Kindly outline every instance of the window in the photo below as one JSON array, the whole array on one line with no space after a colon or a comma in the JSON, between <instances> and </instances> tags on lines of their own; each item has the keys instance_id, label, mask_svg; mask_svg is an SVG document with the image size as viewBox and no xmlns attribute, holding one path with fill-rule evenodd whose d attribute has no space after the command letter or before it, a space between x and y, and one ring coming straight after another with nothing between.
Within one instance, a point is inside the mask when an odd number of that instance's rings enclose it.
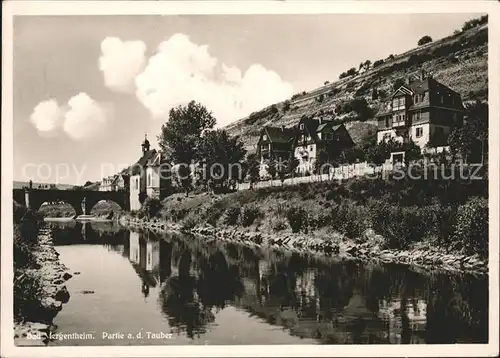
<instances>
[{"instance_id":1,"label":"window","mask_svg":"<svg viewBox=\"0 0 500 358\"><path fill-rule=\"evenodd\" d=\"M148 173L148 186L151 186L152 185L151 174L152 173Z\"/></svg>"},{"instance_id":2,"label":"window","mask_svg":"<svg viewBox=\"0 0 500 358\"><path fill-rule=\"evenodd\" d=\"M391 118L387 117L385 119L385 127L389 127L390 125L390 119Z\"/></svg>"},{"instance_id":3,"label":"window","mask_svg":"<svg viewBox=\"0 0 500 358\"><path fill-rule=\"evenodd\" d=\"M418 121L421 119L421 113L419 110L417 113L416 111L413 115L413 120Z\"/></svg>"},{"instance_id":4,"label":"window","mask_svg":"<svg viewBox=\"0 0 500 358\"><path fill-rule=\"evenodd\" d=\"M139 188L139 180L140 179L136 178L135 183L135 189L138 190Z\"/></svg>"},{"instance_id":5,"label":"window","mask_svg":"<svg viewBox=\"0 0 500 358\"><path fill-rule=\"evenodd\" d=\"M416 136L417 138L422 137L423 133L423 128L421 127L417 127L416 130Z\"/></svg>"},{"instance_id":6,"label":"window","mask_svg":"<svg viewBox=\"0 0 500 358\"><path fill-rule=\"evenodd\" d=\"M264 141L267 140L267 135L265 134L264 133L262 138Z\"/></svg>"},{"instance_id":7,"label":"window","mask_svg":"<svg viewBox=\"0 0 500 358\"><path fill-rule=\"evenodd\" d=\"M299 127L301 129L299 130L304 130L304 125L302 122Z\"/></svg>"}]
</instances>

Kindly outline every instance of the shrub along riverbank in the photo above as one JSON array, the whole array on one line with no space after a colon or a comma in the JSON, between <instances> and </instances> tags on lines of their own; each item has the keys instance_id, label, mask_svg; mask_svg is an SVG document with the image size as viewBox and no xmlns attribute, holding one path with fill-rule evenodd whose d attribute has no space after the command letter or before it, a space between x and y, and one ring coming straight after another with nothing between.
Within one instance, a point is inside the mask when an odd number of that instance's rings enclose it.
<instances>
[{"instance_id":1,"label":"shrub along riverbank","mask_svg":"<svg viewBox=\"0 0 500 358\"><path fill-rule=\"evenodd\" d=\"M39 228L41 218L31 211L14 203L13 213L14 221L13 255L14 275L13 295L14 305L14 329L16 345L44 345L47 341L53 319L61 309L63 304L69 299L69 294L64 284L71 276L59 261L58 254L54 249L50 235Z\"/></svg>"},{"instance_id":2,"label":"shrub along riverbank","mask_svg":"<svg viewBox=\"0 0 500 358\"><path fill-rule=\"evenodd\" d=\"M148 198L140 211L128 214L121 220L141 225L177 227L181 230L225 239L244 240L258 244L284 246L294 249L320 251L327 254L343 253L349 257L378 258L388 261L426 265L438 265L450 269L479 270L485 272L487 268L488 244L488 219L487 180L446 180L426 179L419 180L387 178L383 179L354 178L341 183L333 182L300 185L292 187L278 187L243 191L222 195L203 194L190 197L172 196L162 202Z\"/></svg>"}]
</instances>

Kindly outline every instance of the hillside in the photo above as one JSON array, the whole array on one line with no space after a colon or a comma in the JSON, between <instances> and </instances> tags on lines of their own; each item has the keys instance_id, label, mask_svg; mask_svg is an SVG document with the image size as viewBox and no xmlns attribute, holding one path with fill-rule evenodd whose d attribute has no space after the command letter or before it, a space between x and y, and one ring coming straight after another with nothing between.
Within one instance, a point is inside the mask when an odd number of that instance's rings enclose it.
<instances>
[{"instance_id":1,"label":"hillside","mask_svg":"<svg viewBox=\"0 0 500 358\"><path fill-rule=\"evenodd\" d=\"M440 82L460 93L464 102L480 99L487 99L488 91L488 27L487 23L462 31L457 31L451 36L423 45L399 55L390 55L385 59L371 59L375 66L363 72L348 76L310 91L294 95L291 99L265 108L233 123L224 128L232 135L240 135L248 151L255 151L260 129L265 125L288 126L295 125L303 115L324 117L346 123L346 127L356 143L377 129L374 114L378 113L379 106L391 95L395 81L403 81L410 75L418 74L423 70ZM366 99L368 106L357 111L351 110L353 100Z\"/></svg>"}]
</instances>

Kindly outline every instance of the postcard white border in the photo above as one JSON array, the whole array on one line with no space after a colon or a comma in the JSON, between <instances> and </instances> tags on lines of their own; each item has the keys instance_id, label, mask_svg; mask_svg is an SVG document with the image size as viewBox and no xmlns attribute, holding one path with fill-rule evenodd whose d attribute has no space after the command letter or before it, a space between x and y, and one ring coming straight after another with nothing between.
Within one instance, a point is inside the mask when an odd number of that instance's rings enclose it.
<instances>
[{"instance_id":1,"label":"postcard white border","mask_svg":"<svg viewBox=\"0 0 500 358\"><path fill-rule=\"evenodd\" d=\"M426 356L456 357L467 356L497 356L499 349L498 311L499 293L498 289L499 203L499 164L500 114L499 110L500 58L499 38L500 34L500 3L492 1L390 1L7 1L2 3L2 34L2 189L1 252L2 263L1 330L1 356L8 357L125 357L162 357L171 356L175 357L280 356L342 356L346 357L361 356L405 356L409 357ZM182 346L139 346L57 347L16 347L13 342L12 253L13 230L12 225L13 141L12 110L13 66L13 15L127 15L222 14L323 14L328 13L489 13L489 88L490 118L489 163L490 167L489 196L490 213L489 306L489 344L416 345L411 347L400 345L306 345Z\"/></svg>"}]
</instances>

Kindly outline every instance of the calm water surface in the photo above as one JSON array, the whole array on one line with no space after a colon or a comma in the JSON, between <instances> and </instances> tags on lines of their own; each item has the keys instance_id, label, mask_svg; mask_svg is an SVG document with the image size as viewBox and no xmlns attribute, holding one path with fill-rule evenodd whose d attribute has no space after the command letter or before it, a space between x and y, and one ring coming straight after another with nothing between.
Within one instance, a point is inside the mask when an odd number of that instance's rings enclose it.
<instances>
[{"instance_id":1,"label":"calm water surface","mask_svg":"<svg viewBox=\"0 0 500 358\"><path fill-rule=\"evenodd\" d=\"M467 276L419 273L402 266L379 266L337 262L333 259L312 257L275 251L261 250L220 242L206 242L189 237L153 234L147 231L136 232L109 224L72 223L68 224L50 224L60 259L75 275L67 283L71 298L54 320L57 333L90 333L94 339L67 339L53 341L53 345L271 344L373 344L487 342L488 283L486 278ZM102 333L123 334L124 338L104 338Z\"/></svg>"}]
</instances>

